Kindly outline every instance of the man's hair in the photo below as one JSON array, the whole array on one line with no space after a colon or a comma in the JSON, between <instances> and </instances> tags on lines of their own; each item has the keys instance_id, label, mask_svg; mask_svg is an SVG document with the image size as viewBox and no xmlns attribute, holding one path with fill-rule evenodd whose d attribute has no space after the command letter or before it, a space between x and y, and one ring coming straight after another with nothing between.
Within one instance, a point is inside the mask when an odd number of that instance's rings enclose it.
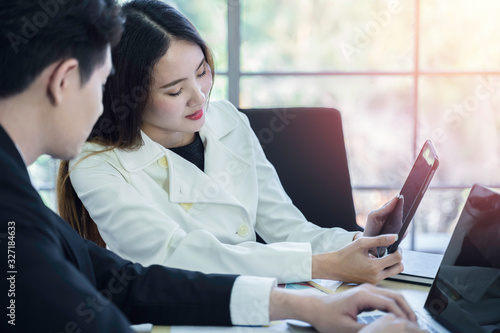
<instances>
[{"instance_id":1,"label":"man's hair","mask_svg":"<svg viewBox=\"0 0 500 333\"><path fill-rule=\"evenodd\" d=\"M5 98L22 92L40 75L43 70L53 63L71 58L75 58L79 63L79 70L82 84L86 83L98 65L104 64L107 46L117 44L122 33L123 19L120 12L120 7L112 0L0 0L0 98Z\"/></svg>"}]
</instances>

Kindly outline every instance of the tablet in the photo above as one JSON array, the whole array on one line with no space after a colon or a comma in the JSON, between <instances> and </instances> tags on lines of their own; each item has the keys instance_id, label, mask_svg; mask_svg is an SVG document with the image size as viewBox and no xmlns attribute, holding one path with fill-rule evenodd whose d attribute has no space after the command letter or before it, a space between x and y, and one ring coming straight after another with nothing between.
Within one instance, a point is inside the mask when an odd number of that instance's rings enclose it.
<instances>
[{"instance_id":1,"label":"tablet","mask_svg":"<svg viewBox=\"0 0 500 333\"><path fill-rule=\"evenodd\" d=\"M439 164L439 160L431 141L427 140L424 144L400 192L397 206L389 216L380 233L381 234L394 233L398 233L398 240L387 248L387 253L392 253L396 251L405 234L423 196ZM379 257L383 255L385 251L385 247L379 247L377 250Z\"/></svg>"}]
</instances>

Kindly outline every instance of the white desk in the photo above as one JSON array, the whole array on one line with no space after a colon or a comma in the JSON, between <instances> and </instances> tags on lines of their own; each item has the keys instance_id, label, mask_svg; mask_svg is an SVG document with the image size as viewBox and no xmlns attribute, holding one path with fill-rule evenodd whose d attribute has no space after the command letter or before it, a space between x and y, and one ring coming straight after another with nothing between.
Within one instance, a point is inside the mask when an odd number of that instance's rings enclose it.
<instances>
[{"instance_id":1,"label":"white desk","mask_svg":"<svg viewBox=\"0 0 500 333\"><path fill-rule=\"evenodd\" d=\"M273 322L273 325L266 327L242 327L238 326L230 327L210 327L188 326L176 326L168 327L164 326L160 327L156 326L153 329L152 333L194 333L192 332L201 333L260 333L286 333L290 332L287 325L283 320L279 322Z\"/></svg>"}]
</instances>

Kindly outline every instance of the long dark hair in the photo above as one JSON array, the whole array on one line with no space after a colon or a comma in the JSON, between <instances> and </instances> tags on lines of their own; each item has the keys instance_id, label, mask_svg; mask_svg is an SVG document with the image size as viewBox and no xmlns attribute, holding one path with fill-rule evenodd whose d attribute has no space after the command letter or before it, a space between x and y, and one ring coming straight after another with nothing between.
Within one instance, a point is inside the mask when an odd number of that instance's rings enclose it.
<instances>
[{"instance_id":1,"label":"long dark hair","mask_svg":"<svg viewBox=\"0 0 500 333\"><path fill-rule=\"evenodd\" d=\"M215 72L212 53L191 22L174 8L160 1L150 0L134 0L122 6L122 12L126 19L121 40L112 52L112 58L115 71L109 78L106 84L103 101L104 109L103 113L95 125L87 141L100 144L103 148L99 153L117 148L131 150L139 148L142 144L140 129L143 114L148 102L154 67L161 57L166 54L173 40L187 41L200 46L213 76ZM60 165L57 182L58 213L73 226L83 237L91 240L102 246L106 246L98 232L97 228L82 203L76 195L69 178L69 172L68 161L62 161Z\"/></svg>"}]
</instances>

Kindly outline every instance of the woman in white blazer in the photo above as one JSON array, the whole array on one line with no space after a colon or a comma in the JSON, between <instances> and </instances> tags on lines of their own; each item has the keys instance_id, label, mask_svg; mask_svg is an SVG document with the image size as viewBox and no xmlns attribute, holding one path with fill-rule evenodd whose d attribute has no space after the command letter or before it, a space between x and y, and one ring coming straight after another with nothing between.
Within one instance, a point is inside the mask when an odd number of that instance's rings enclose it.
<instances>
[{"instance_id":1,"label":"woman in white blazer","mask_svg":"<svg viewBox=\"0 0 500 333\"><path fill-rule=\"evenodd\" d=\"M187 19L168 5L150 2L146 5L130 4L123 7L127 19L121 43L112 51L115 74L108 79L104 95L104 111L83 149L81 158L73 162L61 164L58 186L60 214L74 226L83 237L99 240L92 221L96 223L100 235L109 248L125 258L147 265L156 264L211 273L227 273L276 277L279 282L307 281L315 278L374 283L402 271L401 256L398 252L378 259L369 254L370 247L391 245L396 236L363 237L361 232L348 232L339 228L323 229L307 221L283 190L275 170L266 158L260 145L245 116L227 101L208 101L214 74L211 52ZM380 230L387 215L394 209L396 201L392 200L381 209L372 213L367 222L374 234ZM256 232L269 244L256 243Z\"/></svg>"}]
</instances>

